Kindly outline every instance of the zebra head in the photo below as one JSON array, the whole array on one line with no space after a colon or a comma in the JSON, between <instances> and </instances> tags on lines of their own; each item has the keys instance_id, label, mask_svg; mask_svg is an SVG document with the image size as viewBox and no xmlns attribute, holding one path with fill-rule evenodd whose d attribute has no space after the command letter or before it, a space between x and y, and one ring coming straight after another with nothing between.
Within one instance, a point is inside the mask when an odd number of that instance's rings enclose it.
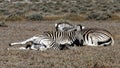
<instances>
[{"instance_id":1,"label":"zebra head","mask_svg":"<svg viewBox=\"0 0 120 68\"><path fill-rule=\"evenodd\" d=\"M71 29L75 28L73 27L75 26L66 21L62 21L57 23L56 22L55 27L56 31L73 31Z\"/></svg>"},{"instance_id":2,"label":"zebra head","mask_svg":"<svg viewBox=\"0 0 120 68\"><path fill-rule=\"evenodd\" d=\"M81 31L86 28L80 24L76 24L78 25L74 25L74 29L76 29L76 31Z\"/></svg>"},{"instance_id":3,"label":"zebra head","mask_svg":"<svg viewBox=\"0 0 120 68\"><path fill-rule=\"evenodd\" d=\"M74 25L69 23L69 22L63 21L65 22L60 22L55 24L55 27L56 31L68 31L66 32L77 30L75 31L80 31L84 29L85 27L80 24Z\"/></svg>"}]
</instances>

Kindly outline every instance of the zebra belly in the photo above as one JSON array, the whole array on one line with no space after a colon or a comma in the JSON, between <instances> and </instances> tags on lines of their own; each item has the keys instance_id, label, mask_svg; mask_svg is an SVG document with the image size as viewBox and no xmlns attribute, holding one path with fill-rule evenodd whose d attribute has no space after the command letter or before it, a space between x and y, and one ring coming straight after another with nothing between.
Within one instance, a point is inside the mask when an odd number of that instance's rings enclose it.
<instances>
[{"instance_id":1,"label":"zebra belly","mask_svg":"<svg viewBox=\"0 0 120 68\"><path fill-rule=\"evenodd\" d=\"M43 51L47 49L46 46L40 44L38 45L34 45L34 43L31 47L31 49L36 50L38 50Z\"/></svg>"},{"instance_id":2,"label":"zebra belly","mask_svg":"<svg viewBox=\"0 0 120 68\"><path fill-rule=\"evenodd\" d=\"M49 38L49 37L40 37L36 39L33 41L34 46L35 44L37 48L38 46L38 48L42 46L45 46L47 48L51 48L53 46L51 46L54 41L52 41L54 40Z\"/></svg>"}]
</instances>

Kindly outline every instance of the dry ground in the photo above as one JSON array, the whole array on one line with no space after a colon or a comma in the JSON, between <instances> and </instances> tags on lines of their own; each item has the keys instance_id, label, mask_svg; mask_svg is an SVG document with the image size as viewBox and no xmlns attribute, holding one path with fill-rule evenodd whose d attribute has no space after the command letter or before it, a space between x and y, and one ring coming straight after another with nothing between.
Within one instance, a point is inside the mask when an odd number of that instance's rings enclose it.
<instances>
[{"instance_id":1,"label":"dry ground","mask_svg":"<svg viewBox=\"0 0 120 68\"><path fill-rule=\"evenodd\" d=\"M102 47L88 47L86 46L82 47L78 47L74 49L70 50L63 50L59 51L55 50L48 50L41 52L42 51L26 50L18 50L14 49L10 50L7 50L7 48L13 48L20 47L20 45L11 47L10 47L7 45L11 42L21 41L33 36L33 35L38 34L39 34L44 31L49 30L54 30L54 25L55 21L48 22L48 21L35 22L29 21L31 22L7 22L8 27L0 27L0 65L1 68L120 68L120 22L118 21L93 21L75 22L71 22L77 24L77 23L81 23L81 24L87 27L94 27L103 28L108 30L114 35L115 39L115 44L114 46Z\"/></svg>"}]
</instances>

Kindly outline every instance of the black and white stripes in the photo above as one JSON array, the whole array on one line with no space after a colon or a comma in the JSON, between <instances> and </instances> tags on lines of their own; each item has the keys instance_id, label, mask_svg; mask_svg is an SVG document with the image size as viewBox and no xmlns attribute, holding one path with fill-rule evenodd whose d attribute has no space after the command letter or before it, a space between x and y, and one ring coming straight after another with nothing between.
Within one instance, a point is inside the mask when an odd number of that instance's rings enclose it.
<instances>
[{"instance_id":1,"label":"black and white stripes","mask_svg":"<svg viewBox=\"0 0 120 68\"><path fill-rule=\"evenodd\" d=\"M108 31L104 29L96 28L83 28L85 27L80 24L74 25L73 25L67 22L63 22L59 23L56 23L55 26L56 31L46 31L39 35L39 34L32 37L24 41L20 42L10 43L10 46L20 44L27 44L27 47L22 47L18 49L28 49L39 50L43 51L47 49L52 49L50 48L61 50L65 48L69 48L70 46L75 44L79 46L79 45L84 46L82 45L91 46L103 46L114 45L114 40L112 34Z\"/></svg>"},{"instance_id":2,"label":"black and white stripes","mask_svg":"<svg viewBox=\"0 0 120 68\"><path fill-rule=\"evenodd\" d=\"M78 34L83 36L83 45L90 46L101 46L114 45L114 40L112 34L108 31L104 29L98 28L85 28L79 24L80 25L73 25L71 24L70 27L74 26L73 27L73 28L69 30L69 26L68 25L71 23L68 24L66 23L64 24L67 24L67 27L66 25L65 25L62 26L58 28L58 27L55 28L59 31L67 31L63 29L67 29L68 32L72 30L73 29L78 29L77 26L81 26L81 28L79 28L81 31L82 32ZM58 23L57 26L59 26L63 24L65 23L62 23Z\"/></svg>"},{"instance_id":3,"label":"black and white stripes","mask_svg":"<svg viewBox=\"0 0 120 68\"><path fill-rule=\"evenodd\" d=\"M113 37L111 33L108 31L104 29L96 28L86 28L88 29L84 29L82 32L82 33L84 40L84 45L91 46L104 46L113 45L114 43Z\"/></svg>"}]
</instances>

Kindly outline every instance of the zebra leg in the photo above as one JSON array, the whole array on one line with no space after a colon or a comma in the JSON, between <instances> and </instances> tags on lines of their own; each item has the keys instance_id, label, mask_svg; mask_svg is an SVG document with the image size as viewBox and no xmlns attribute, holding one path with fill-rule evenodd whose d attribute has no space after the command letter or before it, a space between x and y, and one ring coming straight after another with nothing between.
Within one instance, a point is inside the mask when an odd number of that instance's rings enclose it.
<instances>
[{"instance_id":1,"label":"zebra leg","mask_svg":"<svg viewBox=\"0 0 120 68\"><path fill-rule=\"evenodd\" d=\"M30 50L32 45L32 42L27 43L27 46L25 47L13 48L7 48L7 50Z\"/></svg>"},{"instance_id":2,"label":"zebra leg","mask_svg":"<svg viewBox=\"0 0 120 68\"><path fill-rule=\"evenodd\" d=\"M41 45L39 48L40 51L44 51L48 49L45 45Z\"/></svg>"},{"instance_id":3,"label":"zebra leg","mask_svg":"<svg viewBox=\"0 0 120 68\"><path fill-rule=\"evenodd\" d=\"M25 47L20 47L17 49L22 50L38 50L43 51L47 50L46 46L42 45L38 44L40 45L36 45L32 44L33 45L28 45Z\"/></svg>"},{"instance_id":4,"label":"zebra leg","mask_svg":"<svg viewBox=\"0 0 120 68\"><path fill-rule=\"evenodd\" d=\"M31 45L30 49L34 50L38 50L43 51L47 50L47 47L44 45L39 44L35 45L33 45L35 44Z\"/></svg>"},{"instance_id":5,"label":"zebra leg","mask_svg":"<svg viewBox=\"0 0 120 68\"><path fill-rule=\"evenodd\" d=\"M52 47L54 50L60 50L60 44L59 44L55 42L53 42Z\"/></svg>"},{"instance_id":6,"label":"zebra leg","mask_svg":"<svg viewBox=\"0 0 120 68\"><path fill-rule=\"evenodd\" d=\"M15 48L11 47L13 48L7 48L7 50L29 50L24 47Z\"/></svg>"},{"instance_id":7,"label":"zebra leg","mask_svg":"<svg viewBox=\"0 0 120 68\"><path fill-rule=\"evenodd\" d=\"M22 44L22 45L27 43L28 42L32 41L37 38L39 38L34 36L24 41L20 42L10 43L9 46L18 45L18 44Z\"/></svg>"}]
</instances>

